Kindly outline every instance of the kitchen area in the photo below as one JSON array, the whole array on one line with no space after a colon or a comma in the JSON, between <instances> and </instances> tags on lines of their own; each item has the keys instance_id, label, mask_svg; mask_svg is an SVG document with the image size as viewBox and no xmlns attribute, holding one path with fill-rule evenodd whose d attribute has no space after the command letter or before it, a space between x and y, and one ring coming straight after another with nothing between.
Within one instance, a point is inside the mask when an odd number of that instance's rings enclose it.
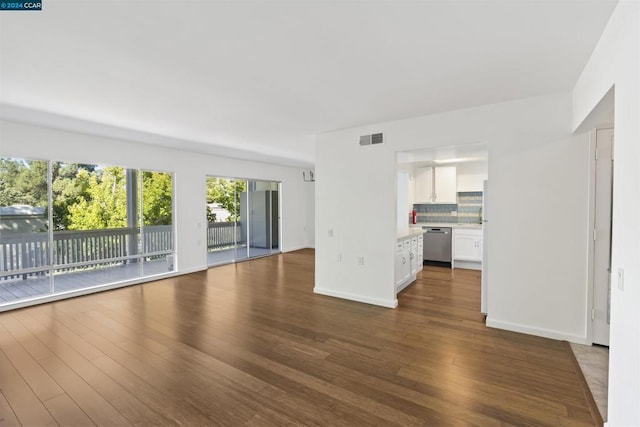
<instances>
[{"instance_id":1,"label":"kitchen area","mask_svg":"<svg viewBox=\"0 0 640 427\"><path fill-rule=\"evenodd\" d=\"M462 268L482 271L482 312L486 314L486 279L488 271L486 241L489 226L487 213L488 169L487 149L482 143L459 147L447 147L398 153L397 164L398 175L397 232L395 275L397 293L414 283L424 264L449 268Z\"/></svg>"}]
</instances>

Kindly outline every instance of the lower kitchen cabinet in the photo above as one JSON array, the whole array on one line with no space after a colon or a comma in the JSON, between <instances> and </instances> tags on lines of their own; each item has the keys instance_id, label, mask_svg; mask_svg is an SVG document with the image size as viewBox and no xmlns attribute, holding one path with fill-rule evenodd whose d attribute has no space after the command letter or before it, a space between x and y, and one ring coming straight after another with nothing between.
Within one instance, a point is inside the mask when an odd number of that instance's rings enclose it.
<instances>
[{"instance_id":1,"label":"lower kitchen cabinet","mask_svg":"<svg viewBox=\"0 0 640 427\"><path fill-rule=\"evenodd\" d=\"M395 279L396 289L403 287L402 285L410 279L411 273L410 251L404 248L404 241L398 241L396 248L395 265Z\"/></svg>"},{"instance_id":2,"label":"lower kitchen cabinet","mask_svg":"<svg viewBox=\"0 0 640 427\"><path fill-rule=\"evenodd\" d=\"M423 235L419 235L411 238L411 250L410 254L411 264L411 274L415 275L422 270L423 264Z\"/></svg>"},{"instance_id":3,"label":"lower kitchen cabinet","mask_svg":"<svg viewBox=\"0 0 640 427\"><path fill-rule=\"evenodd\" d=\"M423 236L414 234L398 239L396 245L395 268L395 281L396 291L397 293L416 280L417 273L422 270L423 262Z\"/></svg>"},{"instance_id":4,"label":"lower kitchen cabinet","mask_svg":"<svg viewBox=\"0 0 640 427\"><path fill-rule=\"evenodd\" d=\"M455 228L453 234L453 259L454 267L477 269L481 269L482 255L482 243L483 235L481 229L465 229Z\"/></svg>"}]
</instances>

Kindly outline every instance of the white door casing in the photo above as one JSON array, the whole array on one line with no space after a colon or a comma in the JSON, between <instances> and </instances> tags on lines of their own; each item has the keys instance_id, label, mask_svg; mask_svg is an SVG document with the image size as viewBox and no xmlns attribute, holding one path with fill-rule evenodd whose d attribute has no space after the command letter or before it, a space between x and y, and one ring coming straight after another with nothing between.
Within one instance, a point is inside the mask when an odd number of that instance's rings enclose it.
<instances>
[{"instance_id":1,"label":"white door casing","mask_svg":"<svg viewBox=\"0 0 640 427\"><path fill-rule=\"evenodd\" d=\"M591 315L592 319L592 339L593 343L609 346L609 336L611 269L611 243L613 164L613 147L614 133L613 129L601 129L596 132L595 202L594 219L594 241L593 266L593 303Z\"/></svg>"}]
</instances>

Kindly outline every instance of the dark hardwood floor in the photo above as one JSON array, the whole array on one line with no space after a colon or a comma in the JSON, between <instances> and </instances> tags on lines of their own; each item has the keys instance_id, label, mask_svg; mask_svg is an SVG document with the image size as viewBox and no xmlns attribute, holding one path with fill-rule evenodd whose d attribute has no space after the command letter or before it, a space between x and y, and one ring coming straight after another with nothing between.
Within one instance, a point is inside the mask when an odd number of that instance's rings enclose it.
<instances>
[{"instance_id":1,"label":"dark hardwood floor","mask_svg":"<svg viewBox=\"0 0 640 427\"><path fill-rule=\"evenodd\" d=\"M485 328L479 309L479 272L426 266L416 282L399 296L399 309L392 310L313 294L314 251L306 250L216 268L203 272L0 314L0 425L208 425L250 425L263 426L293 424L337 426L440 425L595 425L568 343Z\"/></svg>"}]
</instances>

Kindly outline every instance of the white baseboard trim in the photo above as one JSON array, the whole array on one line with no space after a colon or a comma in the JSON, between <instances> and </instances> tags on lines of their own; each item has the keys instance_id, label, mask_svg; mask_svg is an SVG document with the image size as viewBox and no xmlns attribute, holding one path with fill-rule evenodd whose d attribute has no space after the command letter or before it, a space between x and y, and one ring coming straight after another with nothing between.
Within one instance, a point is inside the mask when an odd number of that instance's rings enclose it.
<instances>
[{"instance_id":1,"label":"white baseboard trim","mask_svg":"<svg viewBox=\"0 0 640 427\"><path fill-rule=\"evenodd\" d=\"M407 287L412 284L416 281L416 276L414 273L411 277L399 286L396 287L396 294L400 292Z\"/></svg>"},{"instance_id":2,"label":"white baseboard trim","mask_svg":"<svg viewBox=\"0 0 640 427\"><path fill-rule=\"evenodd\" d=\"M171 273L165 277L172 277L177 276L204 271L208 270L209 267L196 267L194 268L188 269L177 271L179 272Z\"/></svg>"},{"instance_id":3,"label":"white baseboard trim","mask_svg":"<svg viewBox=\"0 0 640 427\"><path fill-rule=\"evenodd\" d=\"M469 269L474 270L482 270L482 263L480 262L468 261L458 260L454 260L453 263L453 268Z\"/></svg>"},{"instance_id":4,"label":"white baseboard trim","mask_svg":"<svg viewBox=\"0 0 640 427\"><path fill-rule=\"evenodd\" d=\"M386 300L375 298L349 293L336 291L324 288L314 287L314 293L358 302L379 306L390 308L396 308L398 304L397 299L390 300Z\"/></svg>"},{"instance_id":5,"label":"white baseboard trim","mask_svg":"<svg viewBox=\"0 0 640 427\"><path fill-rule=\"evenodd\" d=\"M553 339L567 341L579 344L587 344L586 336L581 336L567 333L560 331L542 328L538 328L520 324L493 319L489 315L486 320L486 324L488 327L516 332Z\"/></svg>"},{"instance_id":6,"label":"white baseboard trim","mask_svg":"<svg viewBox=\"0 0 640 427\"><path fill-rule=\"evenodd\" d=\"M305 249L315 249L315 248L307 246L298 246L300 247L295 247L283 249L282 252L282 253L286 253L300 250Z\"/></svg>"}]
</instances>

